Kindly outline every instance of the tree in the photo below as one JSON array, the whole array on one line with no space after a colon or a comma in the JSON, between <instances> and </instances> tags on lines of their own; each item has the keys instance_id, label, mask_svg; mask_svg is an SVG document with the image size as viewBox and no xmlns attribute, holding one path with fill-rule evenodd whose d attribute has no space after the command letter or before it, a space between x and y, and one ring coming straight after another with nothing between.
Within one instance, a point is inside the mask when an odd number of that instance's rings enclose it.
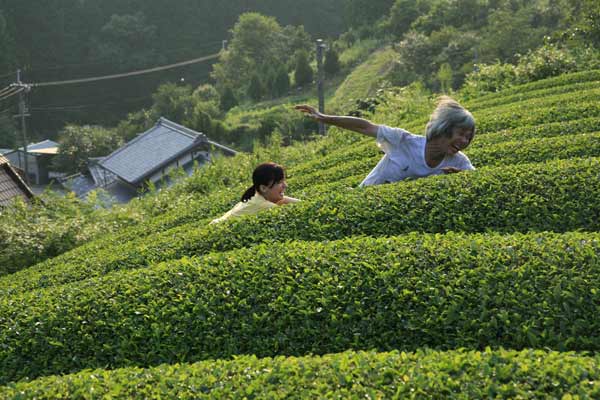
<instances>
[{"instance_id":1,"label":"tree","mask_svg":"<svg viewBox=\"0 0 600 400\"><path fill-rule=\"evenodd\" d=\"M15 43L10 33L8 28L8 24L4 16L4 12L0 9L0 70L7 71L15 69L17 64L15 47Z\"/></svg>"},{"instance_id":2,"label":"tree","mask_svg":"<svg viewBox=\"0 0 600 400\"><path fill-rule=\"evenodd\" d=\"M70 124L66 126L61 132L59 136L59 152L53 161L54 167L60 171L65 173L84 172L90 157L106 156L123 144L119 136L112 130L106 129L102 127L89 125L79 126Z\"/></svg>"},{"instance_id":3,"label":"tree","mask_svg":"<svg viewBox=\"0 0 600 400\"><path fill-rule=\"evenodd\" d=\"M394 2L394 0L344 0L343 11L345 21L349 27L359 27L372 24L383 16L387 14Z\"/></svg>"},{"instance_id":4,"label":"tree","mask_svg":"<svg viewBox=\"0 0 600 400\"><path fill-rule=\"evenodd\" d=\"M257 101L261 100L264 94L264 87L258 74L256 73L252 75L248 89L247 94L252 100Z\"/></svg>"},{"instance_id":5,"label":"tree","mask_svg":"<svg viewBox=\"0 0 600 400\"><path fill-rule=\"evenodd\" d=\"M280 66L277 70L274 76L273 89L273 94L276 96L283 96L289 92L290 88L290 81L288 73L284 66Z\"/></svg>"},{"instance_id":6,"label":"tree","mask_svg":"<svg viewBox=\"0 0 600 400\"><path fill-rule=\"evenodd\" d=\"M236 106L238 104L234 93L231 87L227 85L224 89L220 99L220 108L225 112Z\"/></svg>"},{"instance_id":7,"label":"tree","mask_svg":"<svg viewBox=\"0 0 600 400\"><path fill-rule=\"evenodd\" d=\"M308 59L308 55L306 51L301 50L297 53L296 58L296 65L294 73L294 79L296 86L303 86L312 83L313 77L313 71L309 63Z\"/></svg>"},{"instance_id":8,"label":"tree","mask_svg":"<svg viewBox=\"0 0 600 400\"><path fill-rule=\"evenodd\" d=\"M281 64L281 60L285 58L279 45L274 45L281 41L282 28L273 17L267 17L257 13L245 13L240 16L232 31L232 37L228 49L220 53L219 62L214 65L212 75L220 88L227 86L234 88L239 93L247 92L248 85L251 83L252 71L264 70L271 66Z\"/></svg>"},{"instance_id":9,"label":"tree","mask_svg":"<svg viewBox=\"0 0 600 400\"><path fill-rule=\"evenodd\" d=\"M112 15L109 21L103 26L99 35L92 39L93 56L96 62L100 59L102 61L110 61L113 65L116 64L125 69L137 68L164 62L161 55L156 51L155 44L157 40L156 26L147 23L145 15L141 12L130 15Z\"/></svg>"},{"instance_id":10,"label":"tree","mask_svg":"<svg viewBox=\"0 0 600 400\"><path fill-rule=\"evenodd\" d=\"M193 106L192 91L191 87L187 86L179 86L173 83L168 83L160 86L155 94L152 96L154 103L152 107L152 113L155 119L163 117L178 123L182 123L190 114Z\"/></svg>"},{"instance_id":11,"label":"tree","mask_svg":"<svg viewBox=\"0 0 600 400\"><path fill-rule=\"evenodd\" d=\"M333 76L340 71L340 65L339 58L338 54L332 46L325 52L325 58L323 67L325 72L328 76Z\"/></svg>"},{"instance_id":12,"label":"tree","mask_svg":"<svg viewBox=\"0 0 600 400\"><path fill-rule=\"evenodd\" d=\"M449 63L443 63L440 68L437 74L437 78L440 84L441 90L443 93L447 93L452 87L453 73L452 68Z\"/></svg>"},{"instance_id":13,"label":"tree","mask_svg":"<svg viewBox=\"0 0 600 400\"><path fill-rule=\"evenodd\" d=\"M410 30L411 25L418 17L426 12L424 1L406 0L396 0L390 10L390 14L388 22L389 24L389 28L396 37L401 38L404 34Z\"/></svg>"}]
</instances>

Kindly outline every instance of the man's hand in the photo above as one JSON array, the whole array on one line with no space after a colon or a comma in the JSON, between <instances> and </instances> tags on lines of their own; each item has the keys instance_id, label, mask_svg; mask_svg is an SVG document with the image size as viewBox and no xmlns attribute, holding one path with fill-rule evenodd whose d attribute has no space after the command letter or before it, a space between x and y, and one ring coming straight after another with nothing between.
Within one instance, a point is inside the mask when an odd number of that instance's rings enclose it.
<instances>
[{"instance_id":1,"label":"man's hand","mask_svg":"<svg viewBox=\"0 0 600 400\"><path fill-rule=\"evenodd\" d=\"M293 108L307 114L307 116L308 116L318 121L322 119L323 115L319 112L318 112L316 108L312 106L304 104L300 105L297 105Z\"/></svg>"},{"instance_id":2,"label":"man's hand","mask_svg":"<svg viewBox=\"0 0 600 400\"><path fill-rule=\"evenodd\" d=\"M457 173L462 171L463 170L453 167L446 167L442 168L442 170L445 174Z\"/></svg>"}]
</instances>

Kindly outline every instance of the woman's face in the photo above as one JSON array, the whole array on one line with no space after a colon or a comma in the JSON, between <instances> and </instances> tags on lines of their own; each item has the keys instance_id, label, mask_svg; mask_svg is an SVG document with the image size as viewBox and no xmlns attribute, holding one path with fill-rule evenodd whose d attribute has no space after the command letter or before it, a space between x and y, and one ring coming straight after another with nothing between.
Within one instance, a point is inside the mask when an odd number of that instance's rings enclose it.
<instances>
[{"instance_id":1,"label":"woman's face","mask_svg":"<svg viewBox=\"0 0 600 400\"><path fill-rule=\"evenodd\" d=\"M452 135L448 138L447 142L447 146L446 153L450 155L456 154L458 152L463 150L468 147L472 140L473 140L474 134L473 130L469 128L459 127L452 127Z\"/></svg>"},{"instance_id":2,"label":"woman's face","mask_svg":"<svg viewBox=\"0 0 600 400\"><path fill-rule=\"evenodd\" d=\"M270 185L260 185L261 195L267 200L273 203L277 203L283 199L285 190L287 186L285 179L283 179Z\"/></svg>"}]
</instances>

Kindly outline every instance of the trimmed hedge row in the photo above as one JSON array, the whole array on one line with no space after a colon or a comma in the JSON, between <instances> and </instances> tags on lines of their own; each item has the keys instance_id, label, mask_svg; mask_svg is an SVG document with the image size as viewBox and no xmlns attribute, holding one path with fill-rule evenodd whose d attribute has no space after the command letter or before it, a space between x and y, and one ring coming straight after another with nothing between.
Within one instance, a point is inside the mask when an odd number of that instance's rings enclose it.
<instances>
[{"instance_id":1,"label":"trimmed hedge row","mask_svg":"<svg viewBox=\"0 0 600 400\"><path fill-rule=\"evenodd\" d=\"M542 89L527 91L521 91L512 95L496 96L494 98L481 100L477 99L474 101L466 103L466 107L472 111L483 109L490 107L495 107L506 104L527 101L547 97L560 95L568 93L583 91L600 87L600 80L593 81L589 81L576 83L569 85L556 86Z\"/></svg>"},{"instance_id":2,"label":"trimmed hedge row","mask_svg":"<svg viewBox=\"0 0 600 400\"><path fill-rule=\"evenodd\" d=\"M533 139L518 141L506 142L486 147L479 147L467 152L468 155L474 165L489 166L498 166L513 163L522 163L524 159L528 162L540 162L555 159L565 159L579 157L600 157L600 132L594 133L584 133L573 135L560 137Z\"/></svg>"},{"instance_id":3,"label":"trimmed hedge row","mask_svg":"<svg viewBox=\"0 0 600 400\"><path fill-rule=\"evenodd\" d=\"M479 133L492 132L498 131L510 128L516 128L527 125L537 125L545 123L554 122L568 121L581 118L582 116L589 117L600 117L600 104L597 100L587 102L578 102L559 104L546 107L534 110L516 107L503 113L496 113L491 111L485 115L480 114L476 116L477 120L477 128Z\"/></svg>"},{"instance_id":4,"label":"trimmed hedge row","mask_svg":"<svg viewBox=\"0 0 600 400\"><path fill-rule=\"evenodd\" d=\"M438 399L471 398L514 398L525 399L558 398L600 398L600 357L540 350L507 351L488 349L482 352L461 350L443 352L424 350L413 353L346 352L321 356L263 358L244 356L232 360L206 361L190 365L165 365L149 369L133 368L112 371L98 370L61 377L50 377L0 388L0 395L4 398L32 399L85 398L137 398L152 399L173 398L182 399L223 398L294 399L339 398L349 399L416 398Z\"/></svg>"},{"instance_id":5,"label":"trimmed hedge row","mask_svg":"<svg viewBox=\"0 0 600 400\"><path fill-rule=\"evenodd\" d=\"M600 117L586 118L564 121L546 123L538 125L528 125L475 136L475 139L471 145L470 149L491 145L503 142L520 140L538 138L547 138L559 136L573 135L583 133L597 132L600 126Z\"/></svg>"},{"instance_id":6,"label":"trimmed hedge row","mask_svg":"<svg viewBox=\"0 0 600 400\"><path fill-rule=\"evenodd\" d=\"M529 100L525 103L519 103L503 104L472 112L477 122L477 128L480 133L484 133L494 131L494 125L488 126L485 124L489 118L494 118L495 121L504 119L510 120L514 117L521 119L523 115L530 117L534 117L539 116L539 121L534 124L549 122L570 120L583 116L589 117L592 116L598 116L598 112L595 114L573 114L569 116L561 117L552 113L548 113L549 110L558 108L560 111L564 108L568 110L576 106L597 104L597 99L600 94L600 89L591 89L579 92L539 98ZM417 119L406 124L405 128L410 131L415 128L424 130L429 118L428 116L421 119ZM529 122L508 126L506 127L514 127L532 123ZM556 119L547 120L547 118L560 118Z\"/></svg>"},{"instance_id":7,"label":"trimmed hedge row","mask_svg":"<svg viewBox=\"0 0 600 400\"><path fill-rule=\"evenodd\" d=\"M600 350L600 233L546 233L503 235L497 234L414 234L393 238L354 238L330 243L270 243L251 248L162 264L146 269L122 271L104 277L0 299L0 383L52 374L68 373L87 368L112 368L126 366L144 366L252 354L259 356L321 354L351 349L412 350L426 346L444 350L459 347L478 348L502 346L513 348L546 347L561 350Z\"/></svg>"},{"instance_id":8,"label":"trimmed hedge row","mask_svg":"<svg viewBox=\"0 0 600 400\"><path fill-rule=\"evenodd\" d=\"M600 158L551 161L546 163L513 165L460 173L373 187L342 190L345 184L354 183L362 177L350 177L334 185L326 185L312 190L314 198L292 205L210 226L188 224L92 254L77 254L67 262L46 270L32 270L8 280L2 280L0 296L40 287L45 287L105 274L113 270L143 267L156 262L216 251L224 251L270 241L305 240L333 240L356 235L395 235L415 231L434 233L452 231L477 232L492 230L507 232L551 230L561 232L578 229L594 231L600 229Z\"/></svg>"},{"instance_id":9,"label":"trimmed hedge row","mask_svg":"<svg viewBox=\"0 0 600 400\"><path fill-rule=\"evenodd\" d=\"M549 88L575 84L585 82L597 81L600 80L600 70L592 70L590 71L586 71L561 75L557 77L549 78L537 81L515 86L500 91L495 93L491 93L476 97L471 103L481 102L493 99L497 99L521 93Z\"/></svg>"}]
</instances>

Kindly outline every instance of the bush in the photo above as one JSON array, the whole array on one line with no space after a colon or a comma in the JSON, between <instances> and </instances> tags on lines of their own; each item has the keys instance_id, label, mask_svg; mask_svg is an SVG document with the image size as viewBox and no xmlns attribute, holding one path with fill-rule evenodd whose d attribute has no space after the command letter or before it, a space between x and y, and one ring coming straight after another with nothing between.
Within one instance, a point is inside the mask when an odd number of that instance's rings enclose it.
<instances>
[{"instance_id":1,"label":"bush","mask_svg":"<svg viewBox=\"0 0 600 400\"><path fill-rule=\"evenodd\" d=\"M600 350L597 338L600 311L599 272L600 237L598 233L536 234L427 235L413 234L396 238L353 238L340 242L267 244L230 253L215 253L199 259L187 259L133 271L124 271L101 278L0 299L0 382L76 371L85 368L143 366L254 354L258 356L324 354L348 349L413 350L425 346L438 349L499 347L515 348L540 347L561 350Z\"/></svg>"},{"instance_id":2,"label":"bush","mask_svg":"<svg viewBox=\"0 0 600 400\"><path fill-rule=\"evenodd\" d=\"M414 231L435 233L453 231L476 232L491 230L506 232L549 230L563 232L575 229L596 230L600 227L600 204L596 200L600 192L598 170L600 159L592 158L534 164L508 165L500 167L379 186L364 189L344 190L345 182L310 188L313 198L291 206L210 226L193 222L173 229L92 253L88 252L76 252L53 268L21 275L8 280L2 280L0 291L6 293L61 284L86 277L102 275L118 269L139 268L161 261L216 251L224 251L269 241L310 240L332 240L359 235L396 235Z\"/></svg>"},{"instance_id":3,"label":"bush","mask_svg":"<svg viewBox=\"0 0 600 400\"><path fill-rule=\"evenodd\" d=\"M173 397L185 399L192 398L353 398L378 398L415 397L415 392L424 398L439 399L470 398L520 398L524 399L563 398L568 394L583 398L596 398L600 395L598 367L599 357L542 350L509 351L488 349L484 351L455 350L444 352L429 350L421 350L415 353L394 352L384 353L350 351L322 356L282 357L258 359L254 356L241 356L231 360L205 361L190 365L165 365L149 369L131 368L112 371L104 370L86 371L75 375L50 377L0 388L0 396L7 398L29 398L42 399L73 398L75 393L92 393L99 398L150 398Z\"/></svg>"}]
</instances>

